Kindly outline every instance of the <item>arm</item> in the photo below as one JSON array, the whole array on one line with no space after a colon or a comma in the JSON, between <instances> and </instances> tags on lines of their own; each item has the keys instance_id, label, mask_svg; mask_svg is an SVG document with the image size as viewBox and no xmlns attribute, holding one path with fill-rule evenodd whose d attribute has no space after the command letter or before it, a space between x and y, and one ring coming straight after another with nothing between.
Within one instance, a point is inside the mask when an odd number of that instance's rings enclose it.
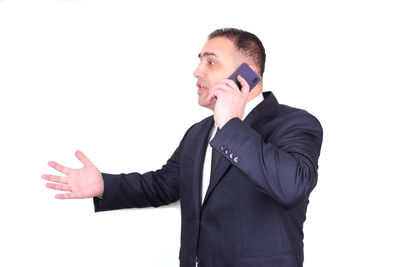
<instances>
[{"instance_id":1,"label":"arm","mask_svg":"<svg viewBox=\"0 0 400 267\"><path fill-rule=\"evenodd\" d=\"M304 111L295 111L284 119L275 133L269 137L268 142L265 142L261 136L254 130L238 118L234 118L228 121L221 130L210 143L217 150L234 165L246 174L248 178L258 190L270 196L285 206L292 206L306 198L317 183L317 165L322 139L322 129L318 121L309 114ZM222 153L228 148L234 156L231 158L229 153Z\"/></svg>"},{"instance_id":2,"label":"arm","mask_svg":"<svg viewBox=\"0 0 400 267\"><path fill-rule=\"evenodd\" d=\"M95 211L101 211L134 207L141 207L166 205L179 199L180 158L181 145L186 133L179 146L164 166L160 170L148 172L142 175L136 172L125 174L114 175L100 172L97 168L81 151L77 150L75 154L78 159L85 165L81 168L77 169L66 167L53 161L49 161L48 165L67 176L62 176L46 174L40 175L44 179L50 181L46 186L51 189L67 192L54 195L56 198L61 199L94 198ZM188 129L187 133L193 126Z\"/></svg>"},{"instance_id":3,"label":"arm","mask_svg":"<svg viewBox=\"0 0 400 267\"><path fill-rule=\"evenodd\" d=\"M127 174L123 173L119 174L114 174L101 173L104 181L104 190L101 198L94 197L95 212L102 211L138 207L147 207L151 206L156 207L169 204L179 199L179 191L181 146L187 134L194 125L192 125L186 132L178 147L170 158L161 169L154 171L150 171L143 174L136 172Z\"/></svg>"},{"instance_id":4,"label":"arm","mask_svg":"<svg viewBox=\"0 0 400 267\"><path fill-rule=\"evenodd\" d=\"M163 167L156 171L152 171L141 174L137 172L126 174L112 174L102 173L104 184L104 190L102 198L94 198L95 211L102 211L126 208L155 206L156 207L169 204L179 199L179 183L180 147L178 147L171 157Z\"/></svg>"},{"instance_id":5,"label":"arm","mask_svg":"<svg viewBox=\"0 0 400 267\"><path fill-rule=\"evenodd\" d=\"M97 168L80 150L76 151L76 156L84 165L84 167L77 169L66 167L53 161L48 162L48 164L67 176L62 176L43 174L42 178L51 182L46 184L46 187L61 191L67 191L66 193L56 194L56 198L61 199L94 198L95 211L100 211L125 208L134 207L158 206L168 204L179 199L179 162L180 146L175 152L165 165L161 169L154 172L148 172L142 175L136 172L135 173L114 175L100 172Z\"/></svg>"}]
</instances>

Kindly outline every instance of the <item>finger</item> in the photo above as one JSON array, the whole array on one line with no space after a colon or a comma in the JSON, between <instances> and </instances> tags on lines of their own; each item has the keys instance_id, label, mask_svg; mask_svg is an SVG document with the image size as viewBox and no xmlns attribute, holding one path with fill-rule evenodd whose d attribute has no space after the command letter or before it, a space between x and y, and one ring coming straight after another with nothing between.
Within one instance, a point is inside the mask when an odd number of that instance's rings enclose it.
<instances>
[{"instance_id":1,"label":"finger","mask_svg":"<svg viewBox=\"0 0 400 267\"><path fill-rule=\"evenodd\" d=\"M236 90L234 89L239 90L235 82L231 80L223 80L225 81L221 81L218 85L218 89L221 89L227 91Z\"/></svg>"},{"instance_id":2,"label":"finger","mask_svg":"<svg viewBox=\"0 0 400 267\"><path fill-rule=\"evenodd\" d=\"M215 96L215 90L213 90L211 89L208 93L207 101L209 101L213 100L213 99Z\"/></svg>"},{"instance_id":3,"label":"finger","mask_svg":"<svg viewBox=\"0 0 400 267\"><path fill-rule=\"evenodd\" d=\"M223 90L220 90L220 88L215 88L211 90L210 89L207 100L208 101L214 100L212 99L215 98L215 100L216 100L218 96L222 93Z\"/></svg>"},{"instance_id":4,"label":"finger","mask_svg":"<svg viewBox=\"0 0 400 267\"><path fill-rule=\"evenodd\" d=\"M217 96L213 95L214 96L209 95L207 99L208 102L214 102L212 101L216 102L217 100Z\"/></svg>"},{"instance_id":5,"label":"finger","mask_svg":"<svg viewBox=\"0 0 400 267\"><path fill-rule=\"evenodd\" d=\"M84 153L79 150L78 149L75 153L76 157L86 166L88 165L92 165L92 163L88 158L87 156L83 154Z\"/></svg>"},{"instance_id":6,"label":"finger","mask_svg":"<svg viewBox=\"0 0 400 267\"><path fill-rule=\"evenodd\" d=\"M64 183L63 184L67 183L67 178L65 177L57 176L55 175L43 174L42 173L41 178L49 181L60 183Z\"/></svg>"},{"instance_id":7,"label":"finger","mask_svg":"<svg viewBox=\"0 0 400 267\"><path fill-rule=\"evenodd\" d=\"M57 194L56 193L55 198L60 199L69 199L69 197L70 199L69 194Z\"/></svg>"},{"instance_id":8,"label":"finger","mask_svg":"<svg viewBox=\"0 0 400 267\"><path fill-rule=\"evenodd\" d=\"M234 81L230 79L227 79L223 81L230 87L238 91L240 91L239 87L238 86L235 81Z\"/></svg>"},{"instance_id":9,"label":"finger","mask_svg":"<svg viewBox=\"0 0 400 267\"><path fill-rule=\"evenodd\" d=\"M239 74L237 78L238 80L242 86L241 90L246 96L249 92L249 88L250 88L246 80L240 75Z\"/></svg>"},{"instance_id":10,"label":"finger","mask_svg":"<svg viewBox=\"0 0 400 267\"><path fill-rule=\"evenodd\" d=\"M233 91L234 90L231 86L226 83L222 83L220 82L213 88L209 91L209 95L207 100L210 101L211 99L211 98L215 97L216 99L222 95ZM240 90L239 89L235 89L238 90L240 93Z\"/></svg>"},{"instance_id":11,"label":"finger","mask_svg":"<svg viewBox=\"0 0 400 267\"><path fill-rule=\"evenodd\" d=\"M61 172L67 175L70 173L71 169L67 167L65 167L53 161L50 161L49 160L48 165Z\"/></svg>"},{"instance_id":12,"label":"finger","mask_svg":"<svg viewBox=\"0 0 400 267\"><path fill-rule=\"evenodd\" d=\"M71 191L69 186L65 184L58 184L50 183L46 183L46 187L54 190L67 191Z\"/></svg>"},{"instance_id":13,"label":"finger","mask_svg":"<svg viewBox=\"0 0 400 267\"><path fill-rule=\"evenodd\" d=\"M56 193L55 198L60 199L73 199L82 198L84 197L79 197L77 194L73 193L67 193L65 194L57 194Z\"/></svg>"},{"instance_id":14,"label":"finger","mask_svg":"<svg viewBox=\"0 0 400 267\"><path fill-rule=\"evenodd\" d=\"M223 79L216 83L216 84L214 88L219 87L227 89L237 88L237 86L235 82L233 80L229 79Z\"/></svg>"},{"instance_id":15,"label":"finger","mask_svg":"<svg viewBox=\"0 0 400 267\"><path fill-rule=\"evenodd\" d=\"M208 93L209 95L209 101L212 97L217 96L218 92L219 91L227 91L231 90L227 84L223 82L218 82L214 87L210 89Z\"/></svg>"}]
</instances>

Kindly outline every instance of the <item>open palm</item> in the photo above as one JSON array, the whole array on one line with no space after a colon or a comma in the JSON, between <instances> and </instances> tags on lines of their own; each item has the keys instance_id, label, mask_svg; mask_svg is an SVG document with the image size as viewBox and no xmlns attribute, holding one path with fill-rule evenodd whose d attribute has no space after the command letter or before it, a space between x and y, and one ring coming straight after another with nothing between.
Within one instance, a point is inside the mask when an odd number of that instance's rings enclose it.
<instances>
[{"instance_id":1,"label":"open palm","mask_svg":"<svg viewBox=\"0 0 400 267\"><path fill-rule=\"evenodd\" d=\"M64 177L54 175L44 174L40 177L44 179L56 183L47 183L46 187L57 190L64 191L69 191L69 193L57 194L55 197L59 199L88 198L94 197L98 197L102 195L104 187L102 176L100 172L97 168L81 151L77 150L75 154L78 159L84 164L84 167L79 169L74 169L63 166L53 161L49 161L48 165L68 176Z\"/></svg>"}]
</instances>

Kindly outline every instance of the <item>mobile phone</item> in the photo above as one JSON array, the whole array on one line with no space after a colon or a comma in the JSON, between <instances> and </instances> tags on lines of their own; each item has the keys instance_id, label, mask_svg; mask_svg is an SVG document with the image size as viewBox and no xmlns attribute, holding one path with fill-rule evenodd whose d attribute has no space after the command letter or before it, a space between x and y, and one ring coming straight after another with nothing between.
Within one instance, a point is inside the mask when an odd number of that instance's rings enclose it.
<instances>
[{"instance_id":1,"label":"mobile phone","mask_svg":"<svg viewBox=\"0 0 400 267\"><path fill-rule=\"evenodd\" d=\"M246 80L250 87L249 91L251 91L258 83L261 79L258 74L253 71L248 64L244 63L242 63L238 68L228 79L230 79L234 81L241 90L242 87L240 83L237 79L237 76L240 75Z\"/></svg>"}]
</instances>

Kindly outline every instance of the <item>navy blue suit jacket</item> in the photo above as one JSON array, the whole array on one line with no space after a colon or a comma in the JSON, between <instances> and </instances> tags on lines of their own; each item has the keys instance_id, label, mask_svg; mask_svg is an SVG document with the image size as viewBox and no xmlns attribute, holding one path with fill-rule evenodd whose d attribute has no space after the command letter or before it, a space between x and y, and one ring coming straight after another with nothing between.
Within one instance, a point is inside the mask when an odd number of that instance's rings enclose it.
<instances>
[{"instance_id":1,"label":"navy blue suit jacket","mask_svg":"<svg viewBox=\"0 0 400 267\"><path fill-rule=\"evenodd\" d=\"M102 173L105 185L103 199L94 198L95 211L165 205L180 199L181 211L181 245L179 257L181 267L194 267L196 260L203 267L295 267L303 265L303 224L305 220L309 195L317 182L317 164L322 141L322 129L318 120L306 111L279 104L272 92L263 92L264 99L243 121L238 118L234 118L227 122L209 144L223 155L217 167L205 197L203 205L201 205L202 172L208 136L214 123L213 116L208 117L189 128L172 156L161 169L141 174L137 172L117 175Z\"/></svg>"}]
</instances>

